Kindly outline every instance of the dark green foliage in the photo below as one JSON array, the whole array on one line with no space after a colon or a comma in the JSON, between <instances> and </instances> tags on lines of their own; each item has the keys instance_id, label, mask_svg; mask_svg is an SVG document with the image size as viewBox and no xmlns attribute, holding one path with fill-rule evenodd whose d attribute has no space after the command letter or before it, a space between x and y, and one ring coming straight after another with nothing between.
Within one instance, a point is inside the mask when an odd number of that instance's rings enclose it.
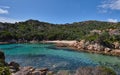
<instances>
[{"instance_id":1,"label":"dark green foliage","mask_svg":"<svg viewBox=\"0 0 120 75\"><path fill-rule=\"evenodd\" d=\"M87 35L90 34L90 31L95 29L102 30L109 28L115 28L120 29L120 23L112 23L106 22L94 21L90 21L80 22L69 24L53 24L42 22L40 22L36 20L27 20L29 21L14 23L16 24L4 23L0 23L0 41L10 41L12 39L18 40L20 39L24 39L29 41L34 39L35 40L40 40L38 41L43 40L78 40L84 38L85 38L85 36L89 36L88 37L88 38L86 37L86 39L90 40L94 40L99 37L97 36L99 35L92 36L94 35L90 36ZM113 40L119 40L120 38L119 36L116 36L116 39Z\"/></svg>"},{"instance_id":2,"label":"dark green foliage","mask_svg":"<svg viewBox=\"0 0 120 75\"><path fill-rule=\"evenodd\" d=\"M99 35L97 34L91 34L93 35L88 35L83 38L84 39L90 41L96 41L99 37Z\"/></svg>"},{"instance_id":3,"label":"dark green foliage","mask_svg":"<svg viewBox=\"0 0 120 75\"><path fill-rule=\"evenodd\" d=\"M11 74L8 67L0 67L0 75L11 75Z\"/></svg>"},{"instance_id":4,"label":"dark green foliage","mask_svg":"<svg viewBox=\"0 0 120 75\"><path fill-rule=\"evenodd\" d=\"M8 67L6 65L5 61L5 57L4 53L0 51L0 75L11 75L11 74Z\"/></svg>"}]
</instances>

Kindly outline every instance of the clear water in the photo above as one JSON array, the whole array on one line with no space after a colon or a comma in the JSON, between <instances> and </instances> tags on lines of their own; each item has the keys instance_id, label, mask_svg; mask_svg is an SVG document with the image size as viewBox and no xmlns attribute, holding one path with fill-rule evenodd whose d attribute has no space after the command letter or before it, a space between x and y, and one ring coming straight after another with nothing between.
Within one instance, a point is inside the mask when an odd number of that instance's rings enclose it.
<instances>
[{"instance_id":1,"label":"clear water","mask_svg":"<svg viewBox=\"0 0 120 75\"><path fill-rule=\"evenodd\" d=\"M6 58L6 60L7 62L14 61L18 63L22 66L33 66L38 68L45 67L46 67L52 70L58 70L62 69L63 71L63 69L68 70L74 70L80 67L89 66L93 66L104 65L109 67L113 69L119 74L120 74L120 57L110 56L102 55L98 54L94 54L81 52L74 51L66 48L57 48L52 44L7 44L5 45L0 45L0 49L5 52Z\"/></svg>"}]
</instances>

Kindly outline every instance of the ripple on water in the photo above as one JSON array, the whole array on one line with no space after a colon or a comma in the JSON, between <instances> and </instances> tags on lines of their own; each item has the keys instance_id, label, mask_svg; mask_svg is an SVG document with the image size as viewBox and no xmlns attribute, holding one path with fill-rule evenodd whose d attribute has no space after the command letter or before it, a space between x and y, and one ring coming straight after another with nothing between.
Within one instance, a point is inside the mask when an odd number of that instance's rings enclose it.
<instances>
[{"instance_id":1,"label":"ripple on water","mask_svg":"<svg viewBox=\"0 0 120 75\"><path fill-rule=\"evenodd\" d=\"M56 69L54 70L64 69L73 70L79 68L77 67L86 66L91 66L104 65L110 67L114 69L118 72L120 72L120 57L109 56L96 54L85 53L83 52L71 51L70 49L64 48L57 48L53 46L55 45L51 44L10 44L8 45L0 45L0 49L4 49L2 50L4 51L6 56L6 60L7 62L14 61L18 62L20 65L25 66L43 67L47 67L53 70ZM6 48L11 48L9 49Z\"/></svg>"}]
</instances>

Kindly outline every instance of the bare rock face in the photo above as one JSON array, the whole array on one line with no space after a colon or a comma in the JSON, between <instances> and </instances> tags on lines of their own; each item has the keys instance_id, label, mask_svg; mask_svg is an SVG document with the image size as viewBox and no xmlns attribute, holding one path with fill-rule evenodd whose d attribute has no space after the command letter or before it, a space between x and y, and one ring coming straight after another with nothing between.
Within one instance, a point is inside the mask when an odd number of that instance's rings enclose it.
<instances>
[{"instance_id":1,"label":"bare rock face","mask_svg":"<svg viewBox=\"0 0 120 75\"><path fill-rule=\"evenodd\" d=\"M81 40L80 42L77 42L72 45L70 45L78 49L84 49L85 47L85 40Z\"/></svg>"},{"instance_id":2,"label":"bare rock face","mask_svg":"<svg viewBox=\"0 0 120 75\"><path fill-rule=\"evenodd\" d=\"M79 48L80 46L83 50L85 47L85 40L81 40L79 43Z\"/></svg>"},{"instance_id":3,"label":"bare rock face","mask_svg":"<svg viewBox=\"0 0 120 75\"><path fill-rule=\"evenodd\" d=\"M101 45L97 43L93 42L86 41L84 40L79 41L81 42L77 42L72 45L74 47L78 49L90 50L94 51L92 50L97 51L104 51L104 47Z\"/></svg>"}]
</instances>

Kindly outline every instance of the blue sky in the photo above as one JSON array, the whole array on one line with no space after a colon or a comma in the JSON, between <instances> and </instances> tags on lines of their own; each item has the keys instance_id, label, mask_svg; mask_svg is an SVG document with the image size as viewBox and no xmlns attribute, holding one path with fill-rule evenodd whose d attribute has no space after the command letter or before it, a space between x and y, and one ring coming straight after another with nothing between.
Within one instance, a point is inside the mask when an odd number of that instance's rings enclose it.
<instances>
[{"instance_id":1,"label":"blue sky","mask_svg":"<svg viewBox=\"0 0 120 75\"><path fill-rule=\"evenodd\" d=\"M53 23L68 23L84 21L89 20L98 20L103 21L118 22L120 17L120 0L0 0L0 21L3 22L9 22L24 21L29 19L33 19L37 20L42 21Z\"/></svg>"}]
</instances>

